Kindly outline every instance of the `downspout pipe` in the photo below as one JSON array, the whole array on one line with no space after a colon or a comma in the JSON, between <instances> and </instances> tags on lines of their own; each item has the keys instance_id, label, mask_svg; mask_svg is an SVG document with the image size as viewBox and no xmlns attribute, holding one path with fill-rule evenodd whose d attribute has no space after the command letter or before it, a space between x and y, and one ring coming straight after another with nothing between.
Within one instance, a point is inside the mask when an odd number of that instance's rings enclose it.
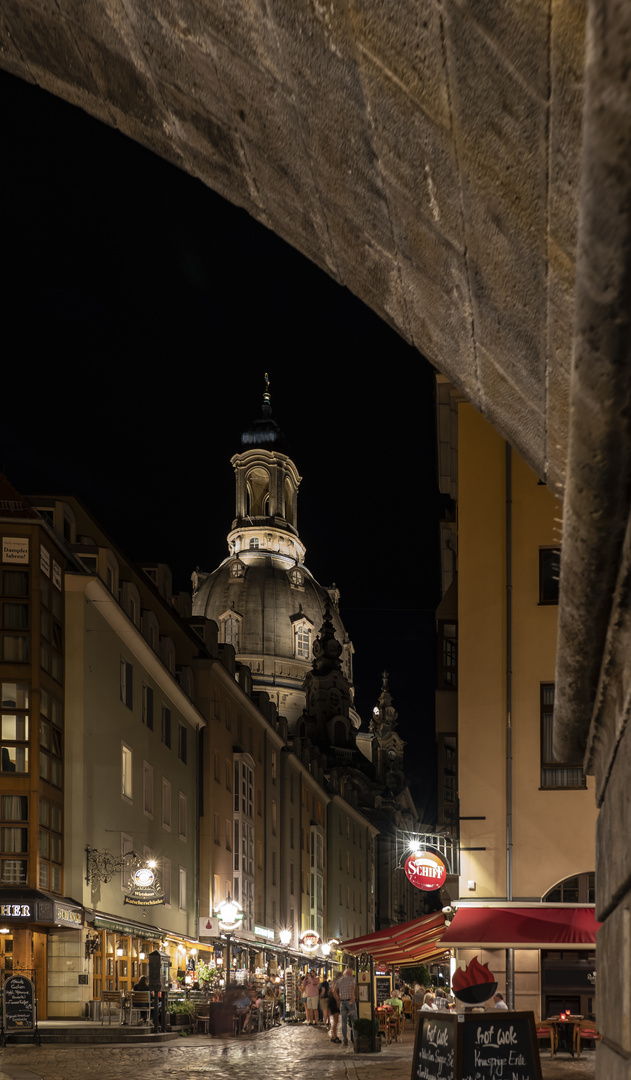
<instances>
[{"instance_id":1,"label":"downspout pipe","mask_svg":"<svg viewBox=\"0 0 631 1080\"><path fill-rule=\"evenodd\" d=\"M506 587L506 614L505 637L506 663L505 685L506 705L506 760L505 764L506 786L506 900L513 901L513 806L512 773L512 451L510 445L506 442L505 447L505 565ZM514 1008L514 949L506 949L506 999L509 1010Z\"/></svg>"}]
</instances>

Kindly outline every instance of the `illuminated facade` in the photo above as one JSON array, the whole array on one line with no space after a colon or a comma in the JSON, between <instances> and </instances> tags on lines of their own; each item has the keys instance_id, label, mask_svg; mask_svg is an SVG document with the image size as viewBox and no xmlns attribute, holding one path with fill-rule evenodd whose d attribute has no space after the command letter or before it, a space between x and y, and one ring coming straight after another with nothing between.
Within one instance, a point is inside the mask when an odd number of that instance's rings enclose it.
<instances>
[{"instance_id":1,"label":"illuminated facade","mask_svg":"<svg viewBox=\"0 0 631 1080\"><path fill-rule=\"evenodd\" d=\"M439 689L437 693L437 734L443 823L455 832L459 818L460 876L451 893L457 903L593 903L595 811L591 780L577 767L554 759L551 737L555 666L559 551L558 506L553 495L471 406L461 402L453 388L443 380L439 384L439 436L442 491L457 501L457 532L455 511L443 525L443 601L439 609ZM534 949L515 950L514 1006L549 1015L561 1009L564 994L572 1011L594 1013L593 988L586 978L593 972L593 956ZM467 963L476 953L498 977L501 992L510 976L506 950L483 951L459 950L458 963ZM563 983L563 964L570 982Z\"/></svg>"}]
</instances>

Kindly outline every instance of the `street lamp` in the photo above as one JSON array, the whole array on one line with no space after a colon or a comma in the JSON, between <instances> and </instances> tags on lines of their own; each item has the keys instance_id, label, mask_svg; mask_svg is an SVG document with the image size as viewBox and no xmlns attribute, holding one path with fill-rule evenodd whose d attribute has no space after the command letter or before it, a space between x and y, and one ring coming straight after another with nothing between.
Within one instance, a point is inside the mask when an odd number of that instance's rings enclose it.
<instances>
[{"instance_id":1,"label":"street lamp","mask_svg":"<svg viewBox=\"0 0 631 1080\"><path fill-rule=\"evenodd\" d=\"M227 969L225 973L225 989L228 990L229 985L231 962L230 947L232 932L240 926L244 916L243 910L238 902L231 899L229 892L227 899L218 905L215 913L219 921L220 930L226 934L227 940Z\"/></svg>"},{"instance_id":2,"label":"street lamp","mask_svg":"<svg viewBox=\"0 0 631 1080\"><path fill-rule=\"evenodd\" d=\"M287 985L288 950L288 947L292 938L292 930L284 929L279 932L279 939L284 948L284 999L283 1020L285 1020L288 1002Z\"/></svg>"}]
</instances>

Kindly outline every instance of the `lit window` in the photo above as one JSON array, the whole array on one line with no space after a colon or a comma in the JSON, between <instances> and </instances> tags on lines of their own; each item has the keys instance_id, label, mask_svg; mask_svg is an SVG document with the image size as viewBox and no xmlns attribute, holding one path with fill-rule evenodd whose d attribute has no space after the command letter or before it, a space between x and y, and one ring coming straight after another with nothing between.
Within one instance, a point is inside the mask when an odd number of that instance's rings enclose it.
<instances>
[{"instance_id":1,"label":"lit window","mask_svg":"<svg viewBox=\"0 0 631 1080\"><path fill-rule=\"evenodd\" d=\"M131 801L132 799L132 750L124 744L122 744L121 771L121 793L123 797Z\"/></svg>"},{"instance_id":2,"label":"lit window","mask_svg":"<svg viewBox=\"0 0 631 1080\"><path fill-rule=\"evenodd\" d=\"M254 537L249 540L249 548L252 550L256 550L260 548L259 538Z\"/></svg>"}]
</instances>

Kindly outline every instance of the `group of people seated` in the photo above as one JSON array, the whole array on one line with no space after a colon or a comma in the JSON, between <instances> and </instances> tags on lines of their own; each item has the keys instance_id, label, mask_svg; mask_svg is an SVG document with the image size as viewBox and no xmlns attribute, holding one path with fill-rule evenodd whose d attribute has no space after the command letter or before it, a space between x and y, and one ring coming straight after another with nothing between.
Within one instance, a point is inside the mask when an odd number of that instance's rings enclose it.
<instances>
[{"instance_id":1,"label":"group of people seated","mask_svg":"<svg viewBox=\"0 0 631 1080\"><path fill-rule=\"evenodd\" d=\"M239 1024L239 1032L249 1031L253 1030L253 1018L258 1015L260 1009L266 1005L270 1006L269 1010L273 1023L280 1023L284 1002L284 994L282 985L275 985L269 980L262 992L261 988L240 986L224 995L224 1003L234 1008L236 1018Z\"/></svg>"}]
</instances>

